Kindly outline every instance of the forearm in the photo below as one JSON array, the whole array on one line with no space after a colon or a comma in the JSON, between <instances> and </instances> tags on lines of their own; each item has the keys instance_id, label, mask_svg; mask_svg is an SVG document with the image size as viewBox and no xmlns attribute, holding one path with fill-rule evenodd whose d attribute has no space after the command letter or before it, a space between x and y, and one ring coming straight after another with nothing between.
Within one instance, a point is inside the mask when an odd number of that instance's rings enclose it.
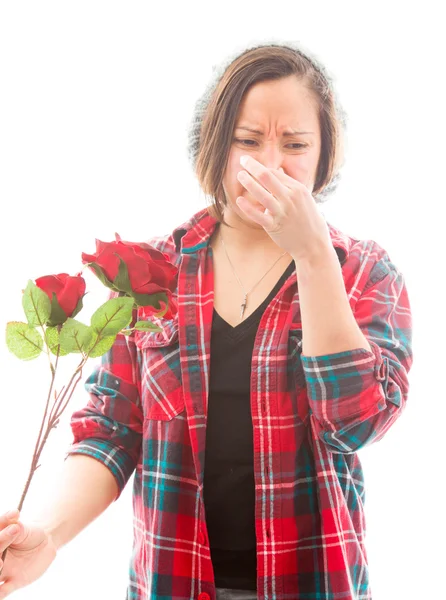
<instances>
[{"instance_id":1,"label":"forearm","mask_svg":"<svg viewBox=\"0 0 446 600\"><path fill-rule=\"evenodd\" d=\"M32 520L46 530L58 549L69 542L89 524L99 516L116 498L118 494L118 486L114 477L108 468L96 459L81 454L74 454L67 457L62 474L61 480L57 487L56 495L43 514Z\"/></svg>"},{"instance_id":2,"label":"forearm","mask_svg":"<svg viewBox=\"0 0 446 600\"><path fill-rule=\"evenodd\" d=\"M342 274L342 270L335 250L331 247L322 252L317 256L304 260L295 261L302 323L302 355L307 356L321 356L361 348L371 351L371 347L362 332L355 319L349 303Z\"/></svg>"}]
</instances>

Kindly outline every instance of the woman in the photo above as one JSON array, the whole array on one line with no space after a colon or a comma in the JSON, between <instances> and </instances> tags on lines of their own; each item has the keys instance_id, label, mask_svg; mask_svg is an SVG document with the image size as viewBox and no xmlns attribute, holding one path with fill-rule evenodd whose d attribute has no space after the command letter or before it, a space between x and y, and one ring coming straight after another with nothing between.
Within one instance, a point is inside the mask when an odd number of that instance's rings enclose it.
<instances>
[{"instance_id":1,"label":"woman","mask_svg":"<svg viewBox=\"0 0 446 600\"><path fill-rule=\"evenodd\" d=\"M346 121L324 67L294 44L273 43L254 46L231 58L197 104L190 132L190 155L200 184L212 203L168 235L148 240L179 267L177 317L158 320L163 332L136 332L134 339L121 336L85 384L91 396L87 406L71 416L74 441L66 456L81 455L113 483L102 509L118 498L134 470L134 543L127 599L218 600L316 598L371 599L365 544L364 481L357 450L380 439L404 410L409 390L408 373L412 363L410 306L403 275L375 241L354 239L327 223L316 206L335 188L343 160L341 138ZM55 517L43 527L58 549L90 521L70 526L65 511L64 519ZM88 514L88 493L81 494L82 514Z\"/></svg>"}]
</instances>

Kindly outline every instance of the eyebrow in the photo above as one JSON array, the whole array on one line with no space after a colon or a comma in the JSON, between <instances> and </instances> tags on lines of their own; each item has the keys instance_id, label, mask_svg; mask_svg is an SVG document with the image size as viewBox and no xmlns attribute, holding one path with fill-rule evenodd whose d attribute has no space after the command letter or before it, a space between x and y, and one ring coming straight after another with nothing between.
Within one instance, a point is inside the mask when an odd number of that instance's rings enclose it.
<instances>
[{"instance_id":1,"label":"eyebrow","mask_svg":"<svg viewBox=\"0 0 446 600\"><path fill-rule=\"evenodd\" d=\"M285 132L284 131L283 136L290 136L298 134L302 135L305 134L314 134L314 132L309 132L296 130L292 130L289 132ZM244 126L238 126L240 127L236 127L236 129L242 129L258 135L264 135L261 131L251 128Z\"/></svg>"}]
</instances>

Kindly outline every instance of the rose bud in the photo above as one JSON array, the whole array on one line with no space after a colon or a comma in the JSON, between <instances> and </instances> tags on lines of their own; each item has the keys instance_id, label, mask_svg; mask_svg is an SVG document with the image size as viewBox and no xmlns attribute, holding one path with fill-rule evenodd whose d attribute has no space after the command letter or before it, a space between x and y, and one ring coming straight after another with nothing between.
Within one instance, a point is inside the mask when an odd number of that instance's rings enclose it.
<instances>
[{"instance_id":1,"label":"rose bud","mask_svg":"<svg viewBox=\"0 0 446 600\"><path fill-rule=\"evenodd\" d=\"M52 303L51 308L51 314L48 323L53 326L65 322L68 317L73 317L82 309L82 299L85 294L86 286L85 280L80 276L71 276L65 273L55 275L49 275L41 277L35 280L35 284L47 294ZM55 299L52 295L55 294ZM62 309L63 313L59 310Z\"/></svg>"},{"instance_id":2,"label":"rose bud","mask_svg":"<svg viewBox=\"0 0 446 600\"><path fill-rule=\"evenodd\" d=\"M96 239L96 250L95 254L82 253L82 262L87 264L105 285L116 291L124 292L126 295L134 297L136 303L140 306L147 306L150 301L149 295L164 293L169 297L176 288L178 271L177 267L169 261L167 255L157 250L148 244L122 241L117 233L115 242L103 242ZM160 312L161 307L153 311ZM124 267L120 264L122 260Z\"/></svg>"}]
</instances>

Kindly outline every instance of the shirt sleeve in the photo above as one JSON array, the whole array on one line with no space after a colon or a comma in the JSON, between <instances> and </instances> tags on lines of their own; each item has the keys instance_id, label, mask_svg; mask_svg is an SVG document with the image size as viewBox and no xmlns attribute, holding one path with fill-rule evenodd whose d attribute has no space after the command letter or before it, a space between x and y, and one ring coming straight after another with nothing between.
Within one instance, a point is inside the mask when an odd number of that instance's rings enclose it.
<instances>
[{"instance_id":1,"label":"shirt sleeve","mask_svg":"<svg viewBox=\"0 0 446 600\"><path fill-rule=\"evenodd\" d=\"M119 498L127 482L135 469L140 457L142 438L143 411L141 405L141 382L137 351L133 334L129 336L118 334L112 348L100 358L100 364L97 364L84 384L89 396L87 405L72 414L70 424L74 440L67 453L64 460L71 454L82 454L90 456L102 462L112 473L117 481L119 492L115 500ZM136 309L133 316L132 325L136 322ZM112 292L109 297L115 297Z\"/></svg>"},{"instance_id":2,"label":"shirt sleeve","mask_svg":"<svg viewBox=\"0 0 446 600\"><path fill-rule=\"evenodd\" d=\"M373 442L379 441L404 410L408 396L409 388L408 374L413 361L412 344L412 321L410 303L403 275L393 264L382 260L373 267L367 284L355 307L355 318L372 349L372 353L363 348L315 357L301 356L306 382L311 421L319 438L335 453L352 453Z\"/></svg>"}]
</instances>

